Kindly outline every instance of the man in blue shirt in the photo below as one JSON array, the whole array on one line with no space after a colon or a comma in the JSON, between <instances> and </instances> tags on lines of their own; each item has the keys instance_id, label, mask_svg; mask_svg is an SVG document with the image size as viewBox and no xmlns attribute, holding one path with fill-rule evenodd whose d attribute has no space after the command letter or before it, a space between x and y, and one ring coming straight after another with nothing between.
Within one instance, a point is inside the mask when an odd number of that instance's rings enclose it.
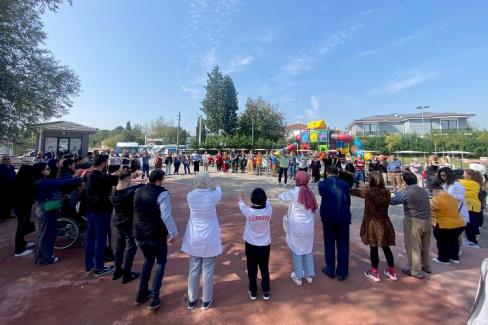
<instances>
[{"instance_id":1,"label":"man in blue shirt","mask_svg":"<svg viewBox=\"0 0 488 325\"><path fill-rule=\"evenodd\" d=\"M325 265L321 271L331 278L337 277L340 282L347 278L348 274L349 244L349 229L351 222L350 201L350 188L347 182L338 178L338 170L336 166L329 166L326 171L327 175L326 180L318 182L318 188L321 198L320 214L323 228L325 255ZM337 248L337 268L336 265L336 246Z\"/></svg>"},{"instance_id":2,"label":"man in blue shirt","mask_svg":"<svg viewBox=\"0 0 488 325\"><path fill-rule=\"evenodd\" d=\"M387 167L388 176L393 187L393 191L395 192L401 189L402 185L401 173L402 169L402 165L401 161L397 159L397 154L393 153Z\"/></svg>"}]
</instances>

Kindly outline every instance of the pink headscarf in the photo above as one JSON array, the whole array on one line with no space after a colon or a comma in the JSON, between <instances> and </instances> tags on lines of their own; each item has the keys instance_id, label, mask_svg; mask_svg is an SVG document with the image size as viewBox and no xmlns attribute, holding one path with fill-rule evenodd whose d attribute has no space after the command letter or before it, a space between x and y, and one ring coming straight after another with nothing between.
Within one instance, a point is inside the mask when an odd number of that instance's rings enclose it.
<instances>
[{"instance_id":1,"label":"pink headscarf","mask_svg":"<svg viewBox=\"0 0 488 325\"><path fill-rule=\"evenodd\" d=\"M300 189L298 198L298 202L304 205L308 209L315 213L318 207L318 205L314 195L312 191L308 186L309 181L310 177L308 173L304 171L298 171L296 174L296 186L300 186Z\"/></svg>"}]
</instances>

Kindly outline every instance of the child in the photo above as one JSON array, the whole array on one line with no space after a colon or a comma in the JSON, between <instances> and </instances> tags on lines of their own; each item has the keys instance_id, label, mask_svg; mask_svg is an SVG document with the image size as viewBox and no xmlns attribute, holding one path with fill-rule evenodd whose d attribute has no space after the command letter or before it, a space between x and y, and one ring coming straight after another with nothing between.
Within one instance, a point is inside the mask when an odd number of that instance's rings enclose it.
<instances>
[{"instance_id":1,"label":"child","mask_svg":"<svg viewBox=\"0 0 488 325\"><path fill-rule=\"evenodd\" d=\"M247 262L247 267L249 283L249 296L252 301L257 300L257 285L256 281L257 277L258 265L260 270L262 279L261 286L263 293L263 300L270 300L270 287L269 264L270 245L271 241L270 232L270 221L272 213L272 207L270 203L267 203L267 197L265 191L259 187L253 190L250 198L253 205L250 207L246 205L242 197L239 197L239 205L241 212L246 217L246 224L243 237L245 241L245 251Z\"/></svg>"},{"instance_id":2,"label":"child","mask_svg":"<svg viewBox=\"0 0 488 325\"><path fill-rule=\"evenodd\" d=\"M296 187L279 195L280 200L289 202L289 206L287 216L287 222L284 221L286 236L286 241L292 252L294 270L291 274L291 278L297 285L301 286L303 277L308 283L312 283L315 275L314 271L313 254L314 228L314 214L318 207L317 202L313 193L309 186L310 177L308 173L300 170L296 175Z\"/></svg>"}]
</instances>

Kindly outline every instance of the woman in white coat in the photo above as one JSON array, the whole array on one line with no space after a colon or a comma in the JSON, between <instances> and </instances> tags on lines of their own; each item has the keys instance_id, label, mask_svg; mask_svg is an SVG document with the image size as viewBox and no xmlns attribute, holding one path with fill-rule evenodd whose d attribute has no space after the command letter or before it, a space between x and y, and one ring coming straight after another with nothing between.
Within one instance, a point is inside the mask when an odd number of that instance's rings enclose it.
<instances>
[{"instance_id":1,"label":"woman in white coat","mask_svg":"<svg viewBox=\"0 0 488 325\"><path fill-rule=\"evenodd\" d=\"M308 283L312 283L315 275L314 269L313 256L314 226L314 214L318 207L315 197L312 191L308 186L310 178L308 173L304 171L299 171L296 175L296 187L279 195L279 199L289 202L288 212L285 218L284 225L286 233L286 241L292 252L294 270L291 274L292 280L298 285L302 285L303 277Z\"/></svg>"},{"instance_id":2,"label":"woman in white coat","mask_svg":"<svg viewBox=\"0 0 488 325\"><path fill-rule=\"evenodd\" d=\"M181 250L189 255L188 299L188 309L192 309L197 305L200 277L203 268L203 300L202 309L208 309L213 301L213 286L214 268L216 256L222 253L221 241L219 223L217 218L216 205L221 199L222 194L219 186L213 192L211 189L211 182L209 174L206 172L201 173L197 173L194 178L194 190L187 194L187 199L190 210L190 215L183 241Z\"/></svg>"}]
</instances>

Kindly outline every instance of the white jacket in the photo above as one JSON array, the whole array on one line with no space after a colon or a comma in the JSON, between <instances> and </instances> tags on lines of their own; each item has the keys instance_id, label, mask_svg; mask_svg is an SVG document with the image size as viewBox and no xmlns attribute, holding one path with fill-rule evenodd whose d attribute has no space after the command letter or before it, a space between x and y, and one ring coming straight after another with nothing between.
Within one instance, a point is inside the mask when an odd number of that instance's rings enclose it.
<instances>
[{"instance_id":1,"label":"white jacket","mask_svg":"<svg viewBox=\"0 0 488 325\"><path fill-rule=\"evenodd\" d=\"M239 205L241 212L246 218L246 223L243 238L246 242L252 245L257 246L265 246L270 245L271 241L270 230L270 223L272 212L272 207L268 202L263 209L258 209L252 208L246 205L242 199L239 200Z\"/></svg>"},{"instance_id":2,"label":"white jacket","mask_svg":"<svg viewBox=\"0 0 488 325\"><path fill-rule=\"evenodd\" d=\"M310 209L306 209L304 205L298 203L298 198L300 187L296 187L279 195L279 199L285 201L289 202L288 214L288 227L286 235L286 241L291 250L298 255L302 255L312 253L314 238L314 214Z\"/></svg>"},{"instance_id":3,"label":"white jacket","mask_svg":"<svg viewBox=\"0 0 488 325\"><path fill-rule=\"evenodd\" d=\"M459 212L463 219L464 219L465 223L469 223L469 214L465 200L465 188L460 182L456 181L451 185L443 184L443 187L445 191L455 197L458 202L458 206Z\"/></svg>"},{"instance_id":4,"label":"white jacket","mask_svg":"<svg viewBox=\"0 0 488 325\"><path fill-rule=\"evenodd\" d=\"M217 187L215 191L211 191L207 189L196 189L187 194L187 199L190 210L190 216L185 233L181 250L189 255L197 257L213 257L222 253L221 241L219 223L217 218L216 205L221 199L222 195L221 188Z\"/></svg>"}]
</instances>

